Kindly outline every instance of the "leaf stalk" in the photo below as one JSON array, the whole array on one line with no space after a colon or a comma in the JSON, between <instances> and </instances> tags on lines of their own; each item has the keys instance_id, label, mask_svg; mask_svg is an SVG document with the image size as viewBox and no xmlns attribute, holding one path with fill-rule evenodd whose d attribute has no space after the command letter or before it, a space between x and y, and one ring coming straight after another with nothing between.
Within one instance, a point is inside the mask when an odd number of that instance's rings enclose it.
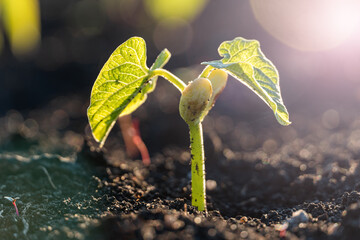
<instances>
[{"instance_id":1,"label":"leaf stalk","mask_svg":"<svg viewBox=\"0 0 360 240\"><path fill-rule=\"evenodd\" d=\"M149 79L156 76L160 76L164 78L170 82L181 92L185 89L186 85L182 80L170 72L164 69L157 69L150 71L149 75Z\"/></svg>"}]
</instances>

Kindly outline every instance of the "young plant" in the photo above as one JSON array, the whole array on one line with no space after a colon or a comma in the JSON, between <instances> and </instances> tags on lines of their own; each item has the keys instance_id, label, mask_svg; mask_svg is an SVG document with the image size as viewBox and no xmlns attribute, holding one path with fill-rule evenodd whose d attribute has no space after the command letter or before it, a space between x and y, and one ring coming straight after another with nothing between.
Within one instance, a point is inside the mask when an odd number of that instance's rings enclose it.
<instances>
[{"instance_id":1,"label":"young plant","mask_svg":"<svg viewBox=\"0 0 360 240\"><path fill-rule=\"evenodd\" d=\"M167 70L163 69L164 65L169 61L171 55L167 48L163 50L149 69L146 64L146 43L141 37L132 37L118 47L112 54L100 72L94 84L91 94L90 105L88 109L88 117L94 138L99 142L102 147L117 118L126 115L130 114L146 101L147 95L153 91L156 85L157 77L161 76L171 82L181 93L179 108L180 115L189 126L190 132L192 191L192 204L200 211L206 211L205 173L202 126L202 121L213 106L217 98L224 88L229 74L248 87L262 99L273 111L278 122L283 125L290 125L289 116L280 94L279 79L278 73L274 65L262 54L258 40L248 40L238 37L231 41L225 41L219 46L218 51L222 59L203 63L206 66L198 78L186 85L183 81Z\"/></svg>"}]
</instances>

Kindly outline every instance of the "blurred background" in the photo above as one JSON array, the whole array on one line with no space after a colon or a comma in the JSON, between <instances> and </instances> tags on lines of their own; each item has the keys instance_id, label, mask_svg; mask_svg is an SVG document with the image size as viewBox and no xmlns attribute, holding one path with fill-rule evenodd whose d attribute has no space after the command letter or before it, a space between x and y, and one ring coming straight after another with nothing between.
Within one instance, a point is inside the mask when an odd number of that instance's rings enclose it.
<instances>
[{"instance_id":1,"label":"blurred background","mask_svg":"<svg viewBox=\"0 0 360 240\"><path fill-rule=\"evenodd\" d=\"M196 77L202 70L201 62L219 59L217 48L221 42L239 36L260 41L263 53L278 67L283 98L293 124L287 128L278 126L271 110L254 94L235 80L231 79L205 124L205 131L211 132L211 128L224 135L231 135L235 139L243 139L231 145L249 149L255 147L258 138L263 139L264 134L271 138L272 131L280 130L279 144L293 139L300 134L312 132L311 124L318 124L331 131L345 126L359 115L360 93L360 47L359 2L355 0L319 0L315 1L277 0L253 0L247 1L225 0L95 0L0 0L0 118L2 122L16 122L32 136L45 125L44 118L48 119L47 124L63 130L76 120L79 124L73 127L75 132L82 133L87 120L86 114L91 88L102 66L117 46L132 36L141 36L146 40L148 49L148 67L152 64L158 53L166 46L173 55L166 67L188 82ZM158 87L145 104L133 115L142 121L141 126L145 141L150 141L154 150L159 150L163 144L178 144L188 146L186 126L179 117L177 108L180 94L166 80L161 80ZM262 136L258 137L252 131L259 128ZM47 113L42 115L37 112L40 108ZM170 123L163 125L160 119ZM166 136L176 136L168 140ZM150 118L149 112L155 113ZM176 124L181 127L173 129Z\"/></svg>"}]
</instances>

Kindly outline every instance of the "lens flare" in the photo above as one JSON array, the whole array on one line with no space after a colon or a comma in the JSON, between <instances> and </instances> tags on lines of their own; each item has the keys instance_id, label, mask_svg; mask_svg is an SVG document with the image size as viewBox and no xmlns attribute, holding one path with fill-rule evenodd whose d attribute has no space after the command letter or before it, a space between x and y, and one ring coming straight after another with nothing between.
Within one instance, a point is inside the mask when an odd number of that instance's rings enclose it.
<instances>
[{"instance_id":1,"label":"lens flare","mask_svg":"<svg viewBox=\"0 0 360 240\"><path fill-rule=\"evenodd\" d=\"M308 51L316 51L330 49L339 45L345 41L356 32L359 26L359 21L360 3L356 0L305 0L301 1L295 0L251 0L251 7L256 18L263 28L273 36L282 42L296 49Z\"/></svg>"}]
</instances>

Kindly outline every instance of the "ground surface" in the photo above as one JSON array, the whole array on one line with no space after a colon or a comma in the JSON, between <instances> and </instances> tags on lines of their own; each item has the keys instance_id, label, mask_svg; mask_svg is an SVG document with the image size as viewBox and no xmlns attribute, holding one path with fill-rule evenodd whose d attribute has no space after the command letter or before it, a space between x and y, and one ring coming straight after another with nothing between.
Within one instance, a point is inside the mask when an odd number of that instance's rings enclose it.
<instances>
[{"instance_id":1,"label":"ground surface","mask_svg":"<svg viewBox=\"0 0 360 240\"><path fill-rule=\"evenodd\" d=\"M151 116L140 110L143 138L150 148L152 164L145 167L141 161L128 158L116 127L103 152L96 152L88 132L85 119L80 113L85 111L86 106L77 98L55 100L41 109L22 114L12 111L0 119L1 134L0 177L0 239L243 239L277 239L283 237L287 239L357 239L360 234L360 119L349 117L339 123L331 114L319 115L308 121L304 119L283 131L269 130L257 126L257 130L245 122L230 121L231 117L214 113L204 122L206 151L207 189L208 214L196 212L191 206L189 165L190 155L186 147L187 143L177 145L178 138L187 136L186 127L171 131L172 125L182 123L177 117L166 119L172 124L157 124L157 136L147 124L153 119L165 115L150 108ZM12 204L4 196L19 197L18 204L20 216L16 216ZM158 144L167 135L169 144Z\"/></svg>"}]
</instances>

